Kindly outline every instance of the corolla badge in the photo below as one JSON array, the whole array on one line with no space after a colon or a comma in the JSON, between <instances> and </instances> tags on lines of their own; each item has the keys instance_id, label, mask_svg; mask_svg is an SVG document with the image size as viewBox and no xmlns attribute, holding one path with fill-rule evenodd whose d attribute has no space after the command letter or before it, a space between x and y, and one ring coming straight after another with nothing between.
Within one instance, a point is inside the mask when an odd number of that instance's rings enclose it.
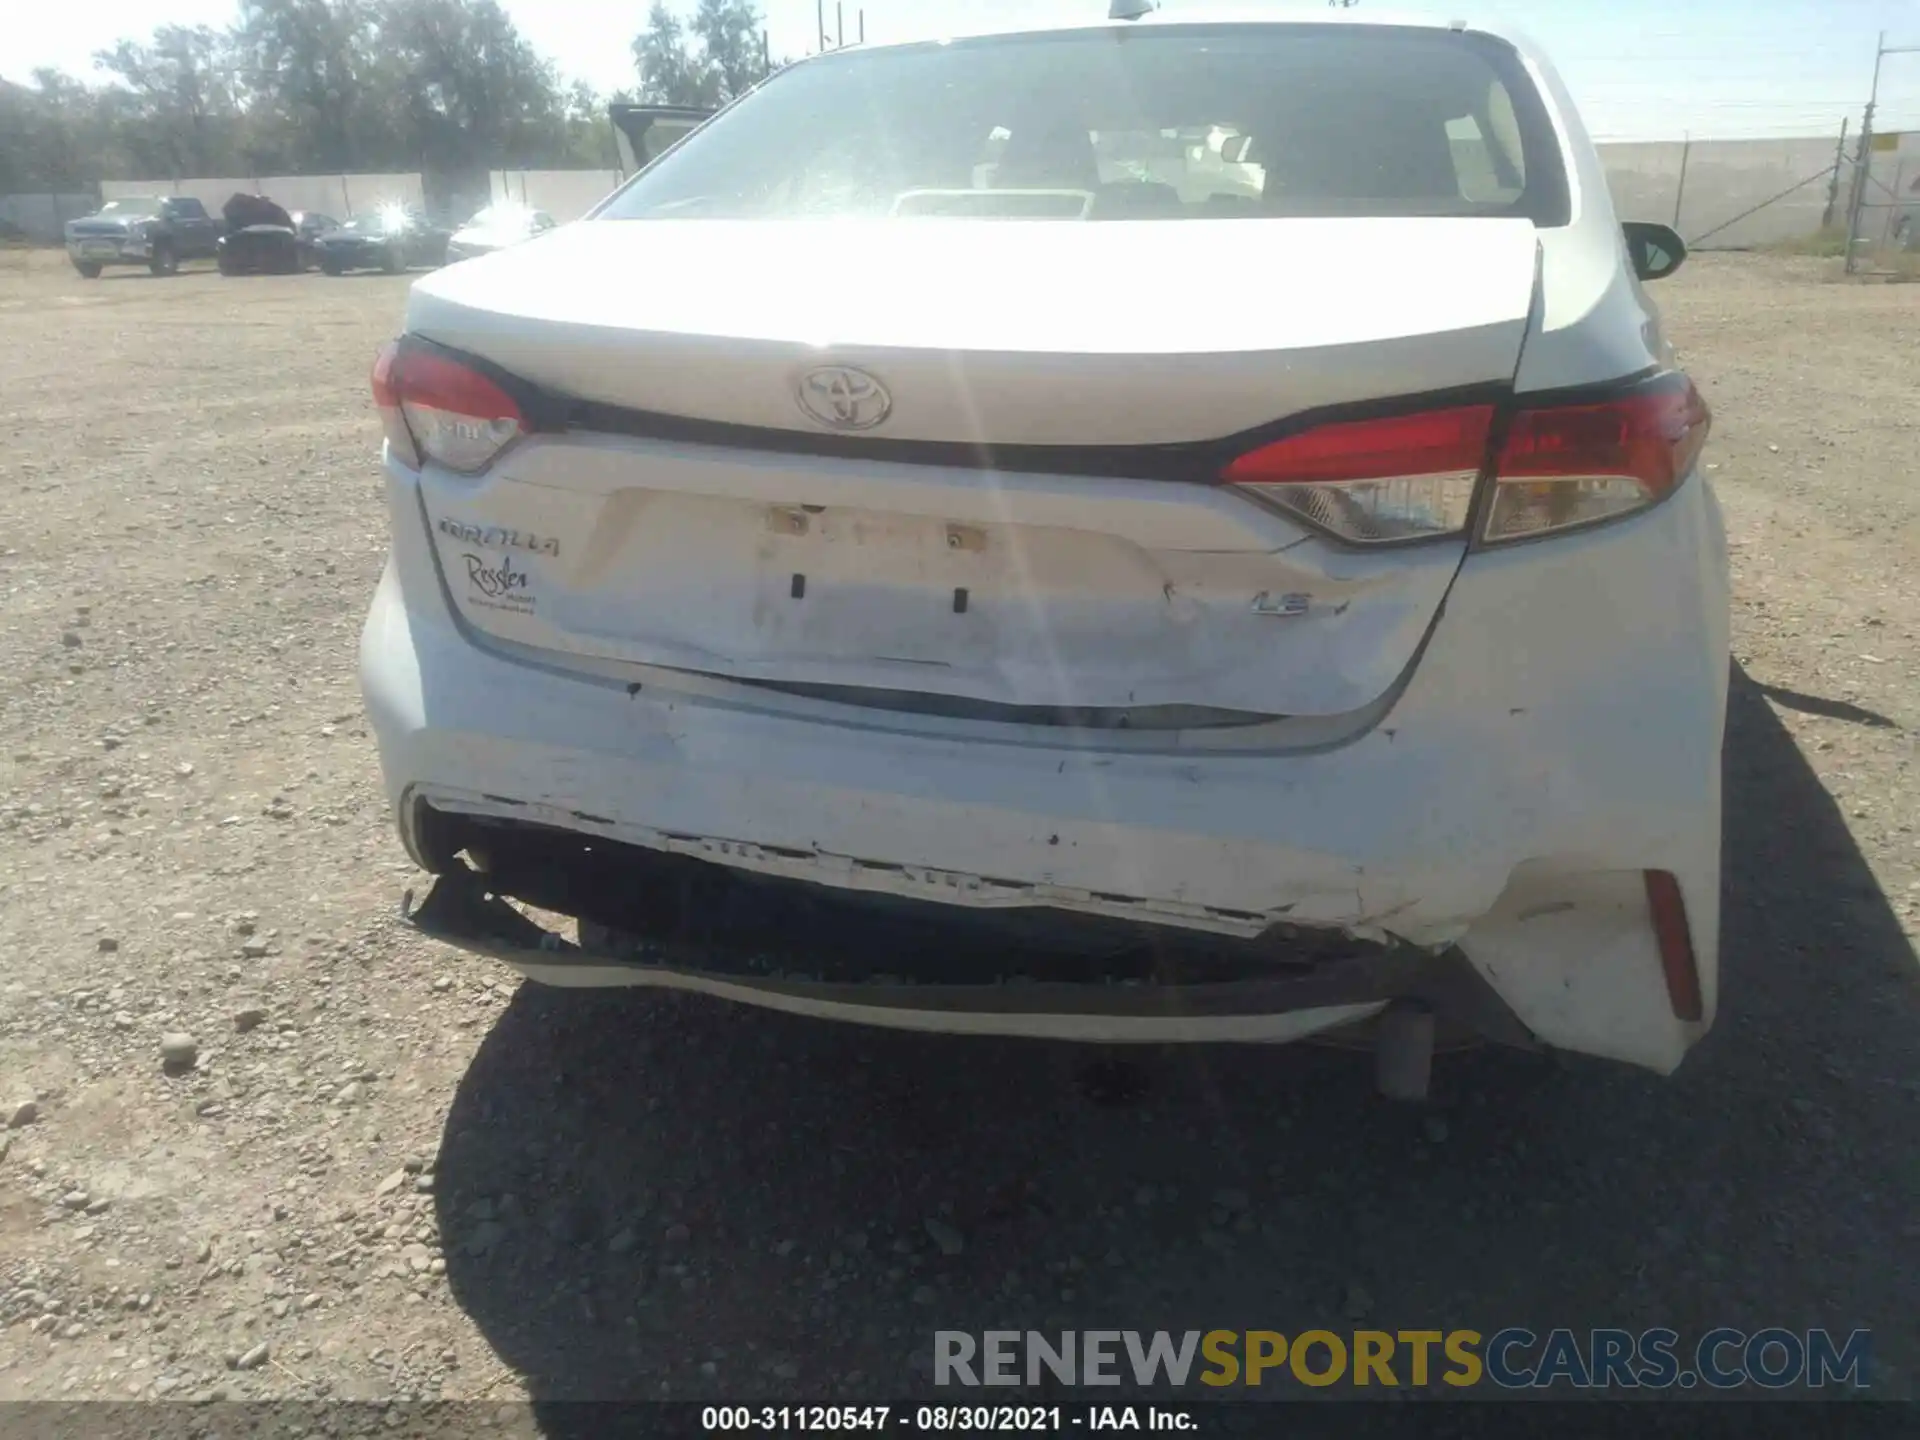
<instances>
[{"instance_id":1,"label":"corolla badge","mask_svg":"<svg viewBox=\"0 0 1920 1440\"><path fill-rule=\"evenodd\" d=\"M890 415L892 400L887 388L875 377L860 369L842 366L828 366L809 371L800 379L796 392L798 403L807 414L824 425L841 430L868 430L880 424Z\"/></svg>"}]
</instances>

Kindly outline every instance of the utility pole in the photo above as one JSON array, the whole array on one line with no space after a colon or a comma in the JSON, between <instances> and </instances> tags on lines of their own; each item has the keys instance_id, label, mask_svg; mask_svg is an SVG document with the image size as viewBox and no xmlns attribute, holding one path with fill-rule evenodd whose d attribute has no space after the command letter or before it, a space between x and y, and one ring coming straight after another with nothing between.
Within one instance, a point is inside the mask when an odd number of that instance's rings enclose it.
<instances>
[{"instance_id":1,"label":"utility pole","mask_svg":"<svg viewBox=\"0 0 1920 1440\"><path fill-rule=\"evenodd\" d=\"M1860 212L1864 202L1871 162L1874 115L1877 107L1878 83L1884 58L1890 54L1920 53L1920 46L1888 47L1883 30L1878 36L1870 94L1865 111L1848 205L1846 245L1844 264L1845 273L1850 275L1856 272L1855 242Z\"/></svg>"},{"instance_id":2,"label":"utility pole","mask_svg":"<svg viewBox=\"0 0 1920 1440\"><path fill-rule=\"evenodd\" d=\"M1683 147L1674 203L1674 210L1672 228L1678 233L1681 227L1681 213L1690 158L1691 141L1689 132L1683 132Z\"/></svg>"},{"instance_id":3,"label":"utility pole","mask_svg":"<svg viewBox=\"0 0 1920 1440\"><path fill-rule=\"evenodd\" d=\"M817 35L818 34L820 52L824 53L828 48L828 39L824 21L824 0L816 0Z\"/></svg>"},{"instance_id":4,"label":"utility pole","mask_svg":"<svg viewBox=\"0 0 1920 1440\"><path fill-rule=\"evenodd\" d=\"M836 0L836 49L844 47L844 0Z\"/></svg>"},{"instance_id":5,"label":"utility pole","mask_svg":"<svg viewBox=\"0 0 1920 1440\"><path fill-rule=\"evenodd\" d=\"M864 45L865 41L864 26L864 8L860 8L857 12L857 33L858 43Z\"/></svg>"},{"instance_id":6,"label":"utility pole","mask_svg":"<svg viewBox=\"0 0 1920 1440\"><path fill-rule=\"evenodd\" d=\"M1821 224L1822 231L1831 229L1838 195L1838 189L1841 170L1845 162L1845 149L1850 117L1843 117L1842 126L1836 148L1833 170L1830 179Z\"/></svg>"}]
</instances>

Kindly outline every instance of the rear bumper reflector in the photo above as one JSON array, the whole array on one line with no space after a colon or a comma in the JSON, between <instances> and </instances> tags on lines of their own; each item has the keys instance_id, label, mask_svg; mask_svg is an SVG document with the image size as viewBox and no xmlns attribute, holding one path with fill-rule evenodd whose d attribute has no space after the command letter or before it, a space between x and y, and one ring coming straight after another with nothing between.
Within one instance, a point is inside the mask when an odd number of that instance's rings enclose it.
<instances>
[{"instance_id":1,"label":"rear bumper reflector","mask_svg":"<svg viewBox=\"0 0 1920 1440\"><path fill-rule=\"evenodd\" d=\"M1647 896L1672 1012L1680 1021L1697 1023L1704 1019L1704 1011L1699 974L1690 934L1684 900L1677 879L1670 871L1649 870L1644 872Z\"/></svg>"}]
</instances>

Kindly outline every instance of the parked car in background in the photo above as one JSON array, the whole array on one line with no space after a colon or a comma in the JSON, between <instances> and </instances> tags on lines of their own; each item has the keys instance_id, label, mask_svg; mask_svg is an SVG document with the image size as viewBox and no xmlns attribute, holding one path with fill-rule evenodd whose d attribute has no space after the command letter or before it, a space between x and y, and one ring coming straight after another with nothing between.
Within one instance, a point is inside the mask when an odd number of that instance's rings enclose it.
<instances>
[{"instance_id":1,"label":"parked car in background","mask_svg":"<svg viewBox=\"0 0 1920 1440\"><path fill-rule=\"evenodd\" d=\"M545 212L510 203L496 203L483 208L451 235L447 249L447 259L450 263L488 253L514 245L556 228L556 222Z\"/></svg>"},{"instance_id":2,"label":"parked car in background","mask_svg":"<svg viewBox=\"0 0 1920 1440\"><path fill-rule=\"evenodd\" d=\"M95 214L68 222L65 228L66 248L74 267L84 278L97 278L108 265L144 265L155 275L172 275L184 260L215 257L222 227L198 199L190 196L122 197L108 202Z\"/></svg>"},{"instance_id":3,"label":"parked car in background","mask_svg":"<svg viewBox=\"0 0 1920 1440\"><path fill-rule=\"evenodd\" d=\"M1646 291L1686 256L1671 229L1618 219L1598 155L1548 58L1505 30L1323 10L1211 11L1202 0L1138 20L855 48L796 62L677 142L579 224L412 285L402 335L375 362L392 550L362 637L361 679L397 824L414 860L439 876L415 923L557 986L658 985L868 1025L1107 1042L1282 1041L1329 1031L1372 1041L1387 1094L1420 1095L1436 1039L1476 1035L1671 1071L1711 1024L1718 996L1722 744L1729 678L1729 566L1720 510L1700 461L1711 420ZM887 943L854 944L825 917L913 916ZM505 902L575 917L576 941Z\"/></svg>"},{"instance_id":4,"label":"parked car in background","mask_svg":"<svg viewBox=\"0 0 1920 1440\"><path fill-rule=\"evenodd\" d=\"M270 271L277 273L294 273L313 268L318 262L315 244L319 237L340 227L337 219L316 211L285 211L271 201L264 202L271 210L259 212L259 222L243 226L234 224L236 217L230 214L228 231L222 240L216 257L224 274ZM234 197L261 200L265 197Z\"/></svg>"},{"instance_id":5,"label":"parked car in background","mask_svg":"<svg viewBox=\"0 0 1920 1440\"><path fill-rule=\"evenodd\" d=\"M341 222L324 212L296 210L291 213L301 256L301 266L303 270L315 267L319 262L315 243L321 236L339 228Z\"/></svg>"},{"instance_id":6,"label":"parked car in background","mask_svg":"<svg viewBox=\"0 0 1920 1440\"><path fill-rule=\"evenodd\" d=\"M351 270L380 269L393 273L421 266L436 266L446 263L451 230L419 210L405 207L391 207L354 218L315 238L311 247L319 265L328 275L339 275Z\"/></svg>"},{"instance_id":7,"label":"parked car in background","mask_svg":"<svg viewBox=\"0 0 1920 1440\"><path fill-rule=\"evenodd\" d=\"M222 208L227 230L216 244L216 262L221 275L260 273L292 274L301 270L301 249L294 221L290 213L263 195L234 194Z\"/></svg>"}]
</instances>

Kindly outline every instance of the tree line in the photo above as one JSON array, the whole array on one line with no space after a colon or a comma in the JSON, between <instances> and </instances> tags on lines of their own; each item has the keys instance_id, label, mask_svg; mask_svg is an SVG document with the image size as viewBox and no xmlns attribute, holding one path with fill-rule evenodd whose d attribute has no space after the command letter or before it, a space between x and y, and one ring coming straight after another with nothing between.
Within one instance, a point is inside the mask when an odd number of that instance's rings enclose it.
<instances>
[{"instance_id":1,"label":"tree line","mask_svg":"<svg viewBox=\"0 0 1920 1440\"><path fill-rule=\"evenodd\" d=\"M240 0L237 20L229 27L163 25L144 40L126 39L94 56L104 78L93 83L50 68L35 70L28 85L0 80L0 192L81 189L100 179L393 171L460 172L477 168L606 167L618 163L605 108L611 99L716 106L752 87L771 69L754 0L700 0L688 14L655 0L632 46L635 86L608 96L564 75L528 43L496 0Z\"/></svg>"}]
</instances>

